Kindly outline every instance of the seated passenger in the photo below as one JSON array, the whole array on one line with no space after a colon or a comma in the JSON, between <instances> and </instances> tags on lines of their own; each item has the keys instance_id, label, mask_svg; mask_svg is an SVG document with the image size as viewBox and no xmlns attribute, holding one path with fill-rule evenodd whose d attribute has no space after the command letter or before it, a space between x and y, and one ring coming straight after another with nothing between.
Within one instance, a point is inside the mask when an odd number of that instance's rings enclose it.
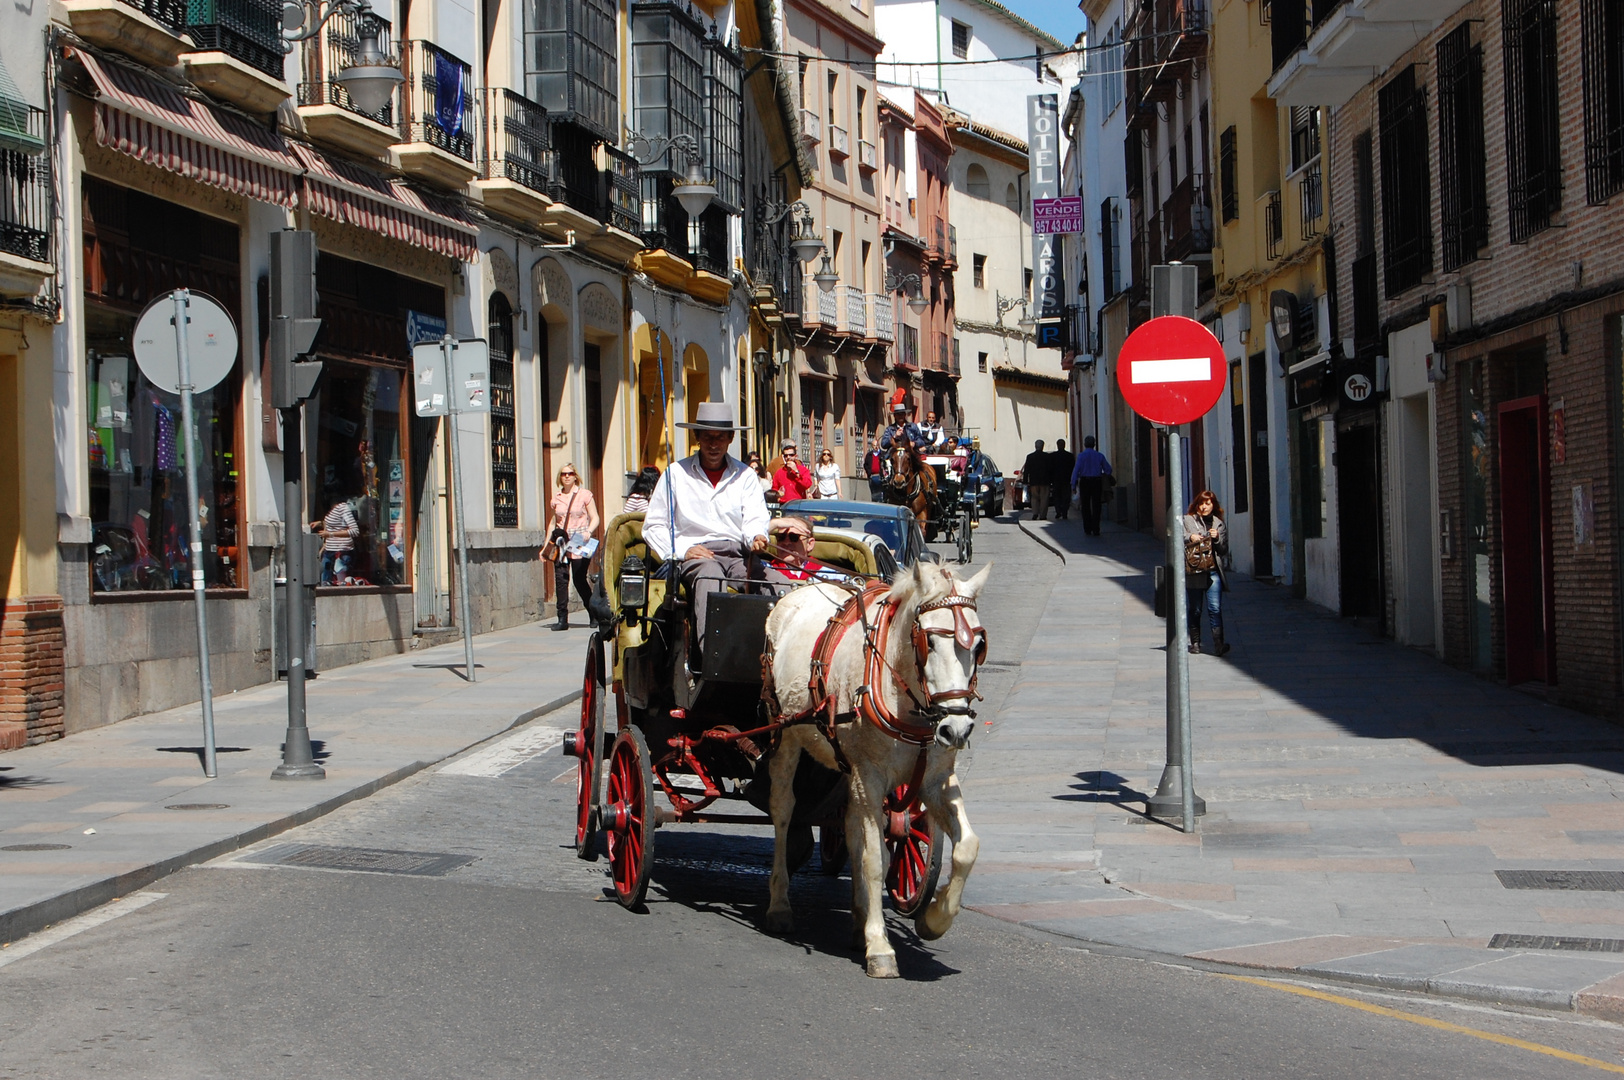
<instances>
[{"instance_id":1,"label":"seated passenger","mask_svg":"<svg viewBox=\"0 0 1624 1080\"><path fill-rule=\"evenodd\" d=\"M769 555L765 563L765 575L767 581L783 589L813 581L842 581L851 575L843 569L822 563L810 556L815 540L811 524L801 517L785 516L771 521Z\"/></svg>"},{"instance_id":2,"label":"seated passenger","mask_svg":"<svg viewBox=\"0 0 1624 1080\"><path fill-rule=\"evenodd\" d=\"M736 432L749 429L734 424L729 406L720 402L699 404L695 421L677 425L696 432L700 451L673 464L662 476L651 495L641 534L648 547L661 561L680 560L680 574L692 599L695 627L703 649L708 597L730 583L743 585L762 578L758 555L767 549L767 527L770 519L757 475L727 452Z\"/></svg>"}]
</instances>

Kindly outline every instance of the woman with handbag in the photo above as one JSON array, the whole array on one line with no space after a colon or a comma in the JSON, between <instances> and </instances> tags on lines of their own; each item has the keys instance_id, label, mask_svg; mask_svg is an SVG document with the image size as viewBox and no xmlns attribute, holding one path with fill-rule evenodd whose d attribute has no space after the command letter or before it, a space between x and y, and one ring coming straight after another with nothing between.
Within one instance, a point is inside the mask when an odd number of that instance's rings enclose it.
<instances>
[{"instance_id":1,"label":"woman with handbag","mask_svg":"<svg viewBox=\"0 0 1624 1080\"><path fill-rule=\"evenodd\" d=\"M592 555L588 543L599 529L600 519L592 492L582 486L574 464L566 463L558 470L558 489L550 503L551 519L548 529L548 539L541 551L541 558L553 563L558 621L550 628L559 631L568 629L568 590L571 577L584 606L589 602L590 590L587 574Z\"/></svg>"},{"instance_id":2,"label":"woman with handbag","mask_svg":"<svg viewBox=\"0 0 1624 1080\"><path fill-rule=\"evenodd\" d=\"M1221 559L1228 555L1229 547L1223 512L1215 494L1209 490L1203 490L1192 501L1183 520L1185 548L1185 576L1188 602L1188 651L1193 654L1201 653L1200 610L1205 607L1212 630L1214 655L1223 656L1231 650L1226 641L1221 611L1221 594L1223 590L1223 575Z\"/></svg>"}]
</instances>

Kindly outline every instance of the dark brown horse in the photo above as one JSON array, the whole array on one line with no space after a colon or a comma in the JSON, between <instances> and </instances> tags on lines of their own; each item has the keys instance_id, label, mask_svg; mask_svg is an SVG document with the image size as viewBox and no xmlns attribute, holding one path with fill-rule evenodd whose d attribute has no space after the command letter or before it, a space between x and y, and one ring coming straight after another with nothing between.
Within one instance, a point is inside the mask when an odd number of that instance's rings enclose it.
<instances>
[{"instance_id":1,"label":"dark brown horse","mask_svg":"<svg viewBox=\"0 0 1624 1080\"><path fill-rule=\"evenodd\" d=\"M930 530L929 519L938 512L939 502L936 473L924 460L918 449L910 441L902 440L892 448L892 476L887 482L885 490L886 503L905 506L912 511L920 528L929 537Z\"/></svg>"}]
</instances>

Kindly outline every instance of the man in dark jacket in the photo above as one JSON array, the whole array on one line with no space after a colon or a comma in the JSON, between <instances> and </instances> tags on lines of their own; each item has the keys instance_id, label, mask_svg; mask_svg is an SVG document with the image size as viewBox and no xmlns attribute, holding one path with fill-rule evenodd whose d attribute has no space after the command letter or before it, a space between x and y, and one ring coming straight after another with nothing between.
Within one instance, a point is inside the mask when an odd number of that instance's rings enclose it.
<instances>
[{"instance_id":1,"label":"man in dark jacket","mask_svg":"<svg viewBox=\"0 0 1624 1080\"><path fill-rule=\"evenodd\" d=\"M1070 477L1075 464L1075 455L1067 450L1064 439L1056 439L1056 449L1049 454L1050 467L1050 494L1051 502L1055 509L1057 520L1064 520L1069 512L1071 490Z\"/></svg>"},{"instance_id":2,"label":"man in dark jacket","mask_svg":"<svg viewBox=\"0 0 1624 1080\"><path fill-rule=\"evenodd\" d=\"M1033 513L1033 520L1047 519L1050 481L1049 468L1049 456L1044 450L1044 440L1035 440L1035 450L1026 457L1022 471L1022 479L1026 487L1028 503Z\"/></svg>"}]
</instances>

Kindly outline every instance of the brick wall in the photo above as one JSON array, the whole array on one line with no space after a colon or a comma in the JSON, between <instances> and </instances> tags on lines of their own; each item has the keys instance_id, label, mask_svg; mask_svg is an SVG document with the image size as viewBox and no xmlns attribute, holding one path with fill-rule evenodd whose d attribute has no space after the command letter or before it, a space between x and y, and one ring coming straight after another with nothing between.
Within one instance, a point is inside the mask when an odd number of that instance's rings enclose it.
<instances>
[{"instance_id":1,"label":"brick wall","mask_svg":"<svg viewBox=\"0 0 1624 1080\"><path fill-rule=\"evenodd\" d=\"M0 608L0 751L62 737L63 731L63 603L59 596L38 596L7 599Z\"/></svg>"}]
</instances>

